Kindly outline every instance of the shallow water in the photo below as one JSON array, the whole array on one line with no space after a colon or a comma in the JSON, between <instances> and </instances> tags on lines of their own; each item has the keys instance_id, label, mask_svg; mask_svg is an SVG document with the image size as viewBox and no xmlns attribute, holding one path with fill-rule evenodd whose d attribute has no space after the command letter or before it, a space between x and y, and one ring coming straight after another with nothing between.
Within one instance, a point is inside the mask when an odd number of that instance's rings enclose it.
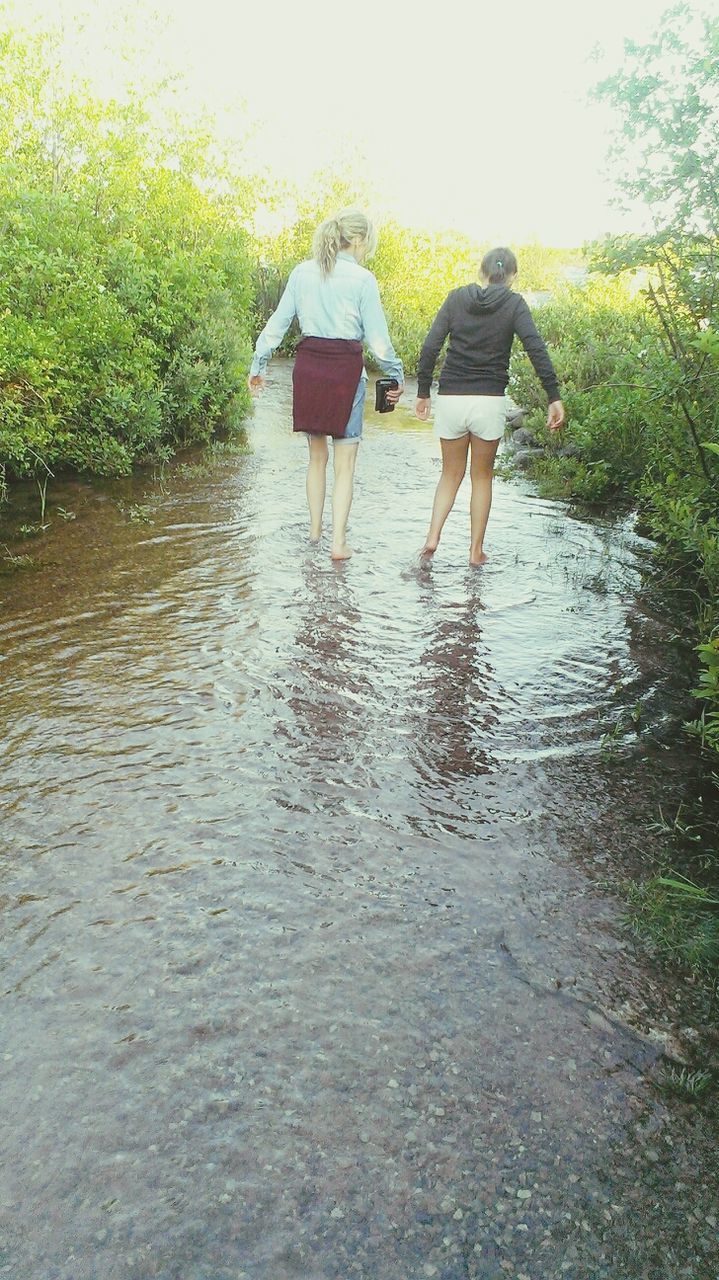
<instances>
[{"instance_id":1,"label":"shallow water","mask_svg":"<svg viewBox=\"0 0 719 1280\"><path fill-rule=\"evenodd\" d=\"M77 519L53 523L40 551L41 569L6 580L0 639L5 746L0 872L5 1135L0 1183L0 1272L19 1280L286 1280L544 1277L715 1277L719 1266L711 1141L693 1110L669 1105L654 1087L663 1052L677 1053L669 997L632 945L596 873L641 857L653 840L645 826L680 788L689 765L678 735L683 679L669 621L650 607L643 580L646 548L627 521L585 522L515 484L497 483L485 569L469 570L467 496L463 490L433 567L416 564L439 467L431 432L400 410L389 421L368 415L350 528L356 556L340 567L305 542L304 444L289 435L290 371L279 363L250 428L252 455L220 457L206 472L177 471L143 496L140 482L96 488L67 483L55 496ZM609 759L599 740L620 719Z\"/></svg>"}]
</instances>

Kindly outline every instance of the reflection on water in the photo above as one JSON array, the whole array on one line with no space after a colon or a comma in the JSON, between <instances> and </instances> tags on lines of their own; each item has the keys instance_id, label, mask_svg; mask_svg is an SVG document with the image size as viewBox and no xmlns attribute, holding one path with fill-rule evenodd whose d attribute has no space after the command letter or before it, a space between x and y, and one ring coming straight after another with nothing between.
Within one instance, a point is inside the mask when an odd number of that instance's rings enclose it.
<instances>
[{"instance_id":1,"label":"reflection on water","mask_svg":"<svg viewBox=\"0 0 719 1280\"><path fill-rule=\"evenodd\" d=\"M294 746L294 762L304 757L307 769L330 767L335 762L350 774L354 757L363 740L364 704L372 695L372 684L361 642L361 614L349 582L342 569L326 572L326 566L320 566L318 553L313 550L305 558L301 568L303 589L298 606L298 623L294 639L293 680L287 703L293 714L290 728L284 735Z\"/></svg>"},{"instance_id":2,"label":"reflection on water","mask_svg":"<svg viewBox=\"0 0 719 1280\"><path fill-rule=\"evenodd\" d=\"M421 592L422 603L428 615L435 618L421 661L422 665L419 685L426 708L426 724L424 732L417 739L420 750L432 744L425 761L427 778L438 778L456 792L457 774L465 781L468 776L490 772L492 767L489 749L492 739L491 730L497 723L501 691L496 687L490 649L482 635L481 575L469 572L465 598L438 609L431 579Z\"/></svg>"},{"instance_id":3,"label":"reflection on water","mask_svg":"<svg viewBox=\"0 0 719 1280\"><path fill-rule=\"evenodd\" d=\"M679 763L651 749L651 727L677 714L662 625L641 608L641 545L627 524L587 524L515 487L498 484L486 570L467 569L468 522L461 498L434 565L416 565L438 467L430 432L401 417L370 421L360 460L352 530L357 556L342 567L306 544L302 445L287 432L288 373L280 368L255 417L252 457L225 457L203 475L179 475L147 496L151 524L131 524L106 491L71 484L57 497L78 519L50 532L43 569L13 580L0 623L2 705L6 729L0 846L5 1110L12 1119L0 1175L0 1273L26 1280L268 1280L361 1277L371 1280L559 1275L701 1277L709 1255L689 1215L705 1194L693 1174L702 1136L693 1132L690 1168L680 1132L664 1144L665 1112L643 1081L659 1050L625 1014L636 979L611 907L571 861L574 851L598 859L631 844L638 820ZM641 699L645 737L625 750L621 774L608 774L597 751L603 723ZM641 1158L650 1133L659 1159Z\"/></svg>"}]
</instances>

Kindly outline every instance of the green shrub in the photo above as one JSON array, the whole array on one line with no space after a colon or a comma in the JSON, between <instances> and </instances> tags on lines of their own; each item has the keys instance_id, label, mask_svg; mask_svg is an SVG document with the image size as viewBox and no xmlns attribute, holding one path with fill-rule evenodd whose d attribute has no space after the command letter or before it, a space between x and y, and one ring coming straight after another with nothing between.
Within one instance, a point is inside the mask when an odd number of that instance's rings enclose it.
<instances>
[{"instance_id":1,"label":"green shrub","mask_svg":"<svg viewBox=\"0 0 719 1280\"><path fill-rule=\"evenodd\" d=\"M698 735L703 746L714 752L719 752L719 635L715 635L705 643L699 644L698 649L701 665L698 688L694 691L696 697L702 700L703 706L701 717L689 725L689 729Z\"/></svg>"},{"instance_id":2,"label":"green shrub","mask_svg":"<svg viewBox=\"0 0 719 1280\"><path fill-rule=\"evenodd\" d=\"M245 380L250 354L252 271L247 238L238 225L237 210L219 173L213 176L204 136L179 131L172 137L150 124L149 104L99 103L76 85L61 96L51 94L53 40L0 33L4 56L4 111L0 129L6 157L0 171L0 465L3 479L66 467L103 474L127 473L136 459L167 453L167 449L209 439L217 428L236 428L249 403Z\"/></svg>"},{"instance_id":3,"label":"green shrub","mask_svg":"<svg viewBox=\"0 0 719 1280\"><path fill-rule=\"evenodd\" d=\"M665 876L656 876L642 885L629 886L630 920L636 931L649 936L674 960L703 972L715 984L719 954L719 900L714 892L705 886L698 885L685 877L675 874Z\"/></svg>"},{"instance_id":4,"label":"green shrub","mask_svg":"<svg viewBox=\"0 0 719 1280\"><path fill-rule=\"evenodd\" d=\"M537 321L558 372L568 416L568 429L558 438L545 431L546 403L527 358L521 350L512 355L510 390L516 400L529 408L529 423L547 446L547 454L535 466L534 474L544 493L594 503L619 498L636 504L652 536L661 544L663 554L684 567L703 603L702 626L713 626L715 602L719 599L719 445L719 422L716 403L707 386L699 389L691 407L694 425L701 437L700 448L677 397L686 387L686 375L666 349L658 317L647 304L646 292L633 288L631 276L625 273L613 280L592 277L584 288L566 290L537 312ZM710 377L714 347L703 352L703 379ZM560 451L568 442L578 447L579 457L562 457Z\"/></svg>"}]
</instances>

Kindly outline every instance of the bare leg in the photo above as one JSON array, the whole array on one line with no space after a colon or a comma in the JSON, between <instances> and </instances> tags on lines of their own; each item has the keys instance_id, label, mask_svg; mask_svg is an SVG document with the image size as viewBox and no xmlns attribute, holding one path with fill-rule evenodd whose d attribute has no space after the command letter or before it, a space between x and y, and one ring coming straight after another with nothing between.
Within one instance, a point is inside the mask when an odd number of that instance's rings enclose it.
<instances>
[{"instance_id":1,"label":"bare leg","mask_svg":"<svg viewBox=\"0 0 719 1280\"><path fill-rule=\"evenodd\" d=\"M334 445L333 454L334 476L332 503L333 518L332 551L332 560L346 560L353 554L346 541L346 529L353 496L353 482L359 441L355 444L343 443Z\"/></svg>"},{"instance_id":2,"label":"bare leg","mask_svg":"<svg viewBox=\"0 0 719 1280\"><path fill-rule=\"evenodd\" d=\"M442 457L442 473L436 489L430 525L425 545L420 554L424 556L430 556L436 551L444 524L454 504L458 490L465 475L469 441L469 434L456 440L441 439Z\"/></svg>"},{"instance_id":3,"label":"bare leg","mask_svg":"<svg viewBox=\"0 0 719 1280\"><path fill-rule=\"evenodd\" d=\"M482 548L490 511L492 498L492 482L494 463L499 440L484 440L473 436L471 440L471 503L470 507L471 531L470 565L478 566L487 562L488 557Z\"/></svg>"},{"instance_id":4,"label":"bare leg","mask_svg":"<svg viewBox=\"0 0 719 1280\"><path fill-rule=\"evenodd\" d=\"M326 490L326 470L328 458L328 446L326 437L308 435L309 457L306 481L306 489L310 520L310 540L319 541L322 531L322 521Z\"/></svg>"}]
</instances>

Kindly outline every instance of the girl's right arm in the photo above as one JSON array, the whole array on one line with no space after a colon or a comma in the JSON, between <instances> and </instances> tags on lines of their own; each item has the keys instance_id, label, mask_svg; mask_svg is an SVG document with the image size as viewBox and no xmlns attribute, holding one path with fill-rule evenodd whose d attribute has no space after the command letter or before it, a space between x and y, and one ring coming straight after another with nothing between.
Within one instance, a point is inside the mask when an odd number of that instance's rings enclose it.
<instances>
[{"instance_id":1,"label":"girl's right arm","mask_svg":"<svg viewBox=\"0 0 719 1280\"><path fill-rule=\"evenodd\" d=\"M291 273L277 308L258 337L248 379L250 390L254 392L260 390L264 383L264 376L268 362L285 335L296 313L295 278L296 267Z\"/></svg>"},{"instance_id":2,"label":"girl's right arm","mask_svg":"<svg viewBox=\"0 0 719 1280\"><path fill-rule=\"evenodd\" d=\"M430 408L430 391L435 366L442 346L450 331L450 300L448 296L438 312L425 340L419 357L417 373L418 381L417 402L415 411L417 417L424 421L428 420Z\"/></svg>"}]
</instances>

